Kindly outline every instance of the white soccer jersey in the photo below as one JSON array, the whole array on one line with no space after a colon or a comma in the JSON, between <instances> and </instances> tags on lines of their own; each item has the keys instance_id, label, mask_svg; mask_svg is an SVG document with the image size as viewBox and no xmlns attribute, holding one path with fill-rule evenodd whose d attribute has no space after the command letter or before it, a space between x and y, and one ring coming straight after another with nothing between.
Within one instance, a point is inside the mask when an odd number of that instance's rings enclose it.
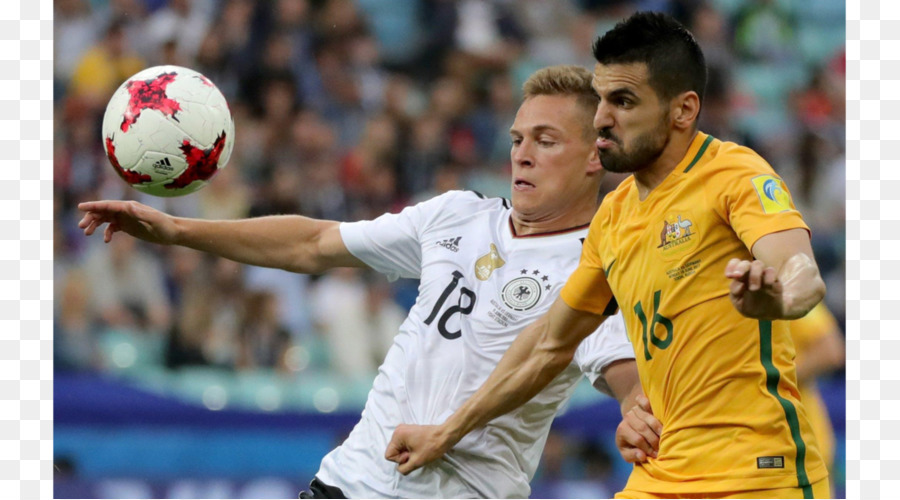
<instances>
[{"instance_id":1,"label":"white soccer jersey","mask_svg":"<svg viewBox=\"0 0 900 500\"><path fill-rule=\"evenodd\" d=\"M530 402L466 436L441 459L404 477L396 471L396 464L383 458L386 448L397 424L441 424L482 385L521 330L547 311L578 263L588 225L558 233L515 237L508 201L499 198L485 199L473 192L453 191L393 214L386 214L374 220L340 225L343 241L353 255L390 278L420 278L419 295L378 372L360 420L344 443L326 456L317 475L324 483L339 487L351 498L404 497L487 498L526 498L553 418L572 392L582 372L599 388L605 387L600 371L614 360L635 358L620 315L611 318L579 346L572 364Z\"/></svg>"}]
</instances>

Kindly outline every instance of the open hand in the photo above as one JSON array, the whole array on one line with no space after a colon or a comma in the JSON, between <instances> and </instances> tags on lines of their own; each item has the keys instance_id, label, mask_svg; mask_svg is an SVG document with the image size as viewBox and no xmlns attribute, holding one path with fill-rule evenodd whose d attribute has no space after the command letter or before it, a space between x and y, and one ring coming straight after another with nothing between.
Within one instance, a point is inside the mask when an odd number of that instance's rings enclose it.
<instances>
[{"instance_id":1,"label":"open hand","mask_svg":"<svg viewBox=\"0 0 900 500\"><path fill-rule=\"evenodd\" d=\"M630 463L643 463L650 457L656 458L659 445L659 437L662 432L662 423L653 415L649 400L643 395L639 395L636 400L637 404L626 412L616 431L615 439L616 445L624 460Z\"/></svg>"},{"instance_id":2,"label":"open hand","mask_svg":"<svg viewBox=\"0 0 900 500\"><path fill-rule=\"evenodd\" d=\"M160 244L170 244L174 242L176 231L176 226L173 218L169 215L134 201L97 201L80 203L77 208L86 213L77 226L83 229L85 235L90 236L104 224L108 224L104 232L104 241L108 243L116 232L122 231L142 240Z\"/></svg>"},{"instance_id":3,"label":"open hand","mask_svg":"<svg viewBox=\"0 0 900 500\"><path fill-rule=\"evenodd\" d=\"M405 475L443 456L450 447L439 426L429 425L424 426L401 424L395 430L385 453L385 459L398 463L397 471Z\"/></svg>"}]
</instances>

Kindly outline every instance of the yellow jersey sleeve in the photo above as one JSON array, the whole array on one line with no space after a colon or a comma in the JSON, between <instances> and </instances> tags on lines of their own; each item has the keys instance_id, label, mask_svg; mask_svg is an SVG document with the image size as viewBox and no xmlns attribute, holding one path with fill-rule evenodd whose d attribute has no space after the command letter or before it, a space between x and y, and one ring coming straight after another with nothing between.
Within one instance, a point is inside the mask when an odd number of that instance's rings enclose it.
<instances>
[{"instance_id":1,"label":"yellow jersey sleeve","mask_svg":"<svg viewBox=\"0 0 900 500\"><path fill-rule=\"evenodd\" d=\"M583 244L583 248L579 265L570 277L561 292L561 297L568 306L574 309L607 316L615 314L618 307L606 277L599 251L599 235L603 232L602 225L601 209L592 220L588 235Z\"/></svg>"},{"instance_id":2,"label":"yellow jersey sleeve","mask_svg":"<svg viewBox=\"0 0 900 500\"><path fill-rule=\"evenodd\" d=\"M800 213L795 206L789 190L784 182L764 159L750 149L731 143L723 146L723 153L714 168L718 175L711 176L714 190L723 194L719 204L720 215L725 219L748 249L752 250L753 246L762 236L790 229L802 228L809 231Z\"/></svg>"}]
</instances>

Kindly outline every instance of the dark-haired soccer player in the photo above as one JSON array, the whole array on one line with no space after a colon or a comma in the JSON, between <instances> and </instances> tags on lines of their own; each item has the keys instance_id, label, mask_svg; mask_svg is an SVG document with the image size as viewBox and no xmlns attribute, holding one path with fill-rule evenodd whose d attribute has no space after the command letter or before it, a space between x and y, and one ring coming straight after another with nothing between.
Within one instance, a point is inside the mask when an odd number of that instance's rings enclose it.
<instances>
[{"instance_id":1,"label":"dark-haired soccer player","mask_svg":"<svg viewBox=\"0 0 900 500\"><path fill-rule=\"evenodd\" d=\"M599 137L596 143L605 170L634 173L606 198L593 219L580 264L549 311L520 335L481 389L439 427L399 426L386 452L405 474L451 449L461 437L528 400L568 364L579 342L620 306L635 350L641 381L654 412L663 425L657 457L636 465L621 498L654 498L668 495L728 498L823 498L829 495L827 473L798 395L793 346L786 321L806 315L824 296L825 288L814 259L807 226L794 206L787 188L764 159L748 148L716 139L696 129L707 75L703 54L689 31L666 15L638 12L594 42L596 63L592 85L601 99L593 121Z\"/></svg>"}]
</instances>

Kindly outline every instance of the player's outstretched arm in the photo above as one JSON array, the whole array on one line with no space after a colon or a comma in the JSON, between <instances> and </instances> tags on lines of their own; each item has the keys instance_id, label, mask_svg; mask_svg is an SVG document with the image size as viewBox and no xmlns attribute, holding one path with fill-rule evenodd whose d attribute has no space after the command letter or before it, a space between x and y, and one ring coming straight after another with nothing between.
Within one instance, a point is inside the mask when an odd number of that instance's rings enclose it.
<instances>
[{"instance_id":1,"label":"player's outstretched arm","mask_svg":"<svg viewBox=\"0 0 900 500\"><path fill-rule=\"evenodd\" d=\"M175 217L134 201L98 201L80 203L77 208L86 213L78 225L86 235L91 235L105 224L104 241L110 242L116 232L124 232L134 237L157 244L184 246L217 255L246 264L284 269L295 272L316 273L334 267L364 267L363 263L348 251L340 235L338 222L317 220L299 216L273 216L239 220L215 221Z\"/></svg>"},{"instance_id":2,"label":"player's outstretched arm","mask_svg":"<svg viewBox=\"0 0 900 500\"><path fill-rule=\"evenodd\" d=\"M615 442L620 453L627 462L634 463L645 462L648 457L656 457L659 446L659 439L662 432L662 424L653 414L648 398L644 394L640 382L635 361L631 359L615 361L604 370L603 376L613 394L619 402L623 418L616 430Z\"/></svg>"},{"instance_id":3,"label":"player's outstretched arm","mask_svg":"<svg viewBox=\"0 0 900 500\"><path fill-rule=\"evenodd\" d=\"M484 384L452 415L440 426L401 425L397 427L385 453L385 458L398 463L398 472L407 474L441 457L473 429L482 427L495 418L523 405L553 380L572 360L576 349L581 341L598 327L605 317L573 309L558 297L547 313L525 329L512 344Z\"/></svg>"},{"instance_id":4,"label":"player's outstretched arm","mask_svg":"<svg viewBox=\"0 0 900 500\"><path fill-rule=\"evenodd\" d=\"M767 320L795 319L806 315L825 295L825 285L815 261L807 231L803 229L792 229L766 235L759 239L751 249L756 261L733 259L726 266L725 275L732 280L730 287L730 298L735 308L744 315L753 318Z\"/></svg>"}]
</instances>

